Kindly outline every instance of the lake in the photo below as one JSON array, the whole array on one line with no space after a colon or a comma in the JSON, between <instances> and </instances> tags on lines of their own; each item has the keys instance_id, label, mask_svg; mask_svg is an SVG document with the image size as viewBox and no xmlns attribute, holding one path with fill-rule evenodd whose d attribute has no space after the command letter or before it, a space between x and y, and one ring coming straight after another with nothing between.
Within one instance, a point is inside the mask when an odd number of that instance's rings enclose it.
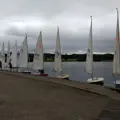
<instances>
[{"instance_id":1,"label":"lake","mask_svg":"<svg viewBox=\"0 0 120 120\"><path fill-rule=\"evenodd\" d=\"M86 82L89 77L90 79L90 75L85 72L85 62L64 62L62 65L64 73L69 74L70 76L70 80L74 80L84 82ZM114 81L112 74L112 62L94 62L94 76L97 77L104 77L105 81L105 85L108 86L113 86L113 79ZM54 74L56 73L52 72L53 66L53 62L45 62L45 72L49 74L49 76L55 77L54 76L56 75Z\"/></svg>"}]
</instances>

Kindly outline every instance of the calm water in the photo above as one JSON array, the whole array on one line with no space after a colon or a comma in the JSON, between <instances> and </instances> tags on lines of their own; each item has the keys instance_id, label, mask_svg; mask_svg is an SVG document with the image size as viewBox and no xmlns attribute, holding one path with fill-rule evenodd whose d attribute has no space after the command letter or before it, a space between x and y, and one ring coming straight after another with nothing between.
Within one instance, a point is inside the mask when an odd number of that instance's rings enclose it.
<instances>
[{"instance_id":1,"label":"calm water","mask_svg":"<svg viewBox=\"0 0 120 120\"><path fill-rule=\"evenodd\" d=\"M70 75L70 79L73 80L84 82L86 82L87 79L90 78L90 74L89 76L85 71L85 62L64 62L62 66L63 66L63 69L64 73L65 73ZM112 62L94 62L94 76L97 77L104 77L105 79L105 85L109 86L113 86L112 68ZM49 74L49 76L53 76L52 77L56 75L54 74L56 73L52 72L53 64L52 62L45 62L45 72Z\"/></svg>"}]
</instances>

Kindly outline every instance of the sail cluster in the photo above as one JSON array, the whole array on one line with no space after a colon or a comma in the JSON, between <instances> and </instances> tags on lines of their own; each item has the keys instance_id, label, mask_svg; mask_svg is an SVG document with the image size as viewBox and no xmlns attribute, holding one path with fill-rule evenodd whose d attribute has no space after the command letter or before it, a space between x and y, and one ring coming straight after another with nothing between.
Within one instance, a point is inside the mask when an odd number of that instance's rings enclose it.
<instances>
[{"instance_id":1,"label":"sail cluster","mask_svg":"<svg viewBox=\"0 0 120 120\"><path fill-rule=\"evenodd\" d=\"M6 65L7 64L8 66L9 62L11 62L13 67L20 67L27 68L28 66L28 45L27 34L25 34L25 37L20 49L21 50L18 50L17 41L15 43L12 49L12 55L10 52L10 42L8 42L7 57ZM36 48L35 48L33 61L32 68L36 70L43 70L44 68L43 50L42 35L42 31L41 31L38 38L36 45ZM114 52L113 67L113 74L120 74L120 49L119 26L119 12L117 8L117 18L116 33L115 48ZM90 29L89 33L89 37L87 53L86 58L86 67L85 65L86 72L92 74L93 72L93 41L92 24L92 16L91 18ZM59 27L57 27L57 31L56 44L55 53L53 69L56 72L60 73L62 70L62 65L61 52L60 35L59 31ZM4 44L3 42L1 49L0 58L0 60L4 65L5 61L5 51Z\"/></svg>"}]
</instances>

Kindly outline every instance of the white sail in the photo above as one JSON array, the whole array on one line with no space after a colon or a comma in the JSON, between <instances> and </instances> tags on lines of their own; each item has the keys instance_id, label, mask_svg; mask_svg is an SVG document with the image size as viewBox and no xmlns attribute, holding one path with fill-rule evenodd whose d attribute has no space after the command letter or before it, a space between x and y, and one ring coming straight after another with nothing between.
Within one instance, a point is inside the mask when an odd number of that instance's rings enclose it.
<instances>
[{"instance_id":1,"label":"white sail","mask_svg":"<svg viewBox=\"0 0 120 120\"><path fill-rule=\"evenodd\" d=\"M11 62L13 67L18 67L17 63L18 65L18 61L17 50L17 41L15 41L15 44L12 49Z\"/></svg>"},{"instance_id":2,"label":"white sail","mask_svg":"<svg viewBox=\"0 0 120 120\"><path fill-rule=\"evenodd\" d=\"M93 72L93 45L92 40L93 42L92 37L92 18L91 16L91 20L90 31L89 36L88 47L86 61L86 72L87 72L92 74Z\"/></svg>"},{"instance_id":3,"label":"white sail","mask_svg":"<svg viewBox=\"0 0 120 120\"><path fill-rule=\"evenodd\" d=\"M1 52L2 55L5 55L5 52L4 43L3 41Z\"/></svg>"},{"instance_id":4,"label":"white sail","mask_svg":"<svg viewBox=\"0 0 120 120\"><path fill-rule=\"evenodd\" d=\"M60 40L59 31L59 27L57 27L57 32L56 45L55 53L54 64L53 70L59 73L62 71L62 66L61 53L61 49Z\"/></svg>"},{"instance_id":5,"label":"white sail","mask_svg":"<svg viewBox=\"0 0 120 120\"><path fill-rule=\"evenodd\" d=\"M3 65L5 62L5 54L4 45L4 41L1 48L0 60L2 63Z\"/></svg>"},{"instance_id":6,"label":"white sail","mask_svg":"<svg viewBox=\"0 0 120 120\"><path fill-rule=\"evenodd\" d=\"M20 51L19 65L19 67L22 67L27 68L28 66L28 48L27 39L27 35L25 33L25 38L22 44Z\"/></svg>"},{"instance_id":7,"label":"white sail","mask_svg":"<svg viewBox=\"0 0 120 120\"><path fill-rule=\"evenodd\" d=\"M120 49L119 36L119 12L117 8L117 20L116 33L115 47L114 57L113 62L113 74L120 74Z\"/></svg>"},{"instance_id":8,"label":"white sail","mask_svg":"<svg viewBox=\"0 0 120 120\"><path fill-rule=\"evenodd\" d=\"M9 64L10 58L10 44L8 40L8 44L7 57L7 64Z\"/></svg>"},{"instance_id":9,"label":"white sail","mask_svg":"<svg viewBox=\"0 0 120 120\"><path fill-rule=\"evenodd\" d=\"M33 64L32 68L35 70L44 70L44 65L43 54L43 50L42 37L42 32L40 32L36 45L36 47L34 55Z\"/></svg>"}]
</instances>

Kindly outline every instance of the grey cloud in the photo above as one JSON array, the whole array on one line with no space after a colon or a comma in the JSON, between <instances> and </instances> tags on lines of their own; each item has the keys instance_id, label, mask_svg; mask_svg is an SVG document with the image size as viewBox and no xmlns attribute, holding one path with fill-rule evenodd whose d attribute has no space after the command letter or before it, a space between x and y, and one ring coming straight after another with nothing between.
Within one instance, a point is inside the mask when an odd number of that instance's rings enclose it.
<instances>
[{"instance_id":1,"label":"grey cloud","mask_svg":"<svg viewBox=\"0 0 120 120\"><path fill-rule=\"evenodd\" d=\"M70 52L85 51L87 47L88 43L90 20L89 17L91 14L93 17L93 33L94 47L94 51L99 52L99 51L106 52L113 51L114 47L115 32L116 22L116 12L115 8L120 4L120 0L99 0L101 1L93 0L40 0L5 0L0 2L0 16L1 20L0 21L0 35L1 35L0 39L1 43L4 40L7 45L7 41L10 40L12 45L16 39L17 40L18 40L19 45L21 44L24 38L24 33L26 32L28 34L28 38L29 48L31 52L35 47L35 44L39 33L41 29L43 32L43 39L44 47L45 51L54 51L55 46L56 34L56 27L60 25L60 33L62 49L65 52ZM4 33L4 36L1 34ZM22 23L24 24L26 25L22 25Z\"/></svg>"},{"instance_id":2,"label":"grey cloud","mask_svg":"<svg viewBox=\"0 0 120 120\"><path fill-rule=\"evenodd\" d=\"M88 32L85 34L78 34L64 33L64 31L60 31L60 35L62 50L64 52L70 52L68 51L76 52L80 50L81 50L85 51L88 45L89 33L89 29ZM113 35L110 33L116 33L112 31L104 32L106 31L102 31L101 30L100 35L98 30L98 34L93 34L94 48L95 51L100 52L98 51L105 52L113 51L114 43L115 34ZM43 31L43 40L45 51L54 51L56 39L56 29L52 29L52 31L51 32L47 32ZM27 31L28 37L29 48L31 49L31 50L35 48L35 46L38 36L39 32L29 31L28 33ZM17 40L19 38L20 42L21 40L21 43L24 38L24 32L14 29L10 29L10 35L16 36ZM22 36L21 37L21 38L18 37ZM7 33L9 33L8 31Z\"/></svg>"}]
</instances>

